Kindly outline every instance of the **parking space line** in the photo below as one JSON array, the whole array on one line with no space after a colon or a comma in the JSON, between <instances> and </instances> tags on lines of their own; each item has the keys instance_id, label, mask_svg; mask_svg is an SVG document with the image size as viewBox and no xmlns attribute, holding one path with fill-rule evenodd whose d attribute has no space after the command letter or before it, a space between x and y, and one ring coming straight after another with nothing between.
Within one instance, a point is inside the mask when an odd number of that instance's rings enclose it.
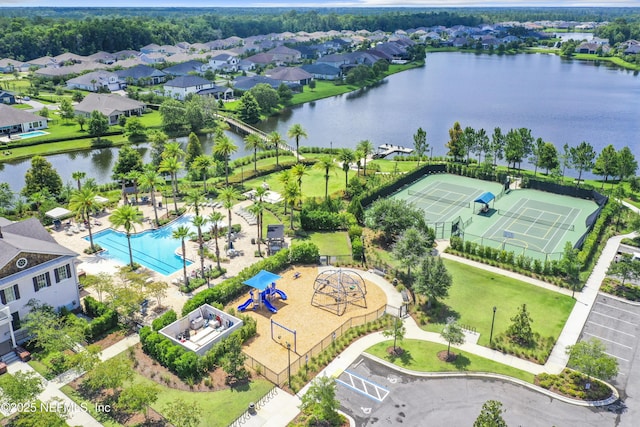
<instances>
[{"instance_id":1,"label":"parking space line","mask_svg":"<svg viewBox=\"0 0 640 427\"><path fill-rule=\"evenodd\" d=\"M387 397L390 392L389 390L352 372L345 370L344 373L348 375L350 384L340 379L336 379L336 381L357 392L378 402L382 402ZM372 387L372 391L368 390Z\"/></svg>"},{"instance_id":2,"label":"parking space line","mask_svg":"<svg viewBox=\"0 0 640 427\"><path fill-rule=\"evenodd\" d=\"M606 341L612 343L612 344L627 348L628 349L632 350L632 347L604 338L597 335L586 332L584 332L584 335L589 335L589 336L597 338L603 341Z\"/></svg>"},{"instance_id":3,"label":"parking space line","mask_svg":"<svg viewBox=\"0 0 640 427\"><path fill-rule=\"evenodd\" d=\"M617 329L613 328L594 322L590 320L588 320L587 323L590 323L595 325L599 327L615 331L616 332L635 338L635 335L621 331Z\"/></svg>"},{"instance_id":4,"label":"parking space line","mask_svg":"<svg viewBox=\"0 0 640 427\"><path fill-rule=\"evenodd\" d=\"M629 362L629 360L613 354L606 352L603 353L606 354L617 359L621 360L625 362Z\"/></svg>"},{"instance_id":5,"label":"parking space line","mask_svg":"<svg viewBox=\"0 0 640 427\"><path fill-rule=\"evenodd\" d=\"M626 323L630 325L636 326L636 324L628 321L623 320L613 316L606 315L606 314L595 311L592 311L591 314L595 314L598 315L612 319L617 320L615 321Z\"/></svg>"},{"instance_id":6,"label":"parking space line","mask_svg":"<svg viewBox=\"0 0 640 427\"><path fill-rule=\"evenodd\" d=\"M596 304L601 305L612 308L616 309L616 310L631 314L637 317L640 315L636 312L631 311L620 308L616 306L610 305L602 302L596 301L595 305Z\"/></svg>"}]
</instances>

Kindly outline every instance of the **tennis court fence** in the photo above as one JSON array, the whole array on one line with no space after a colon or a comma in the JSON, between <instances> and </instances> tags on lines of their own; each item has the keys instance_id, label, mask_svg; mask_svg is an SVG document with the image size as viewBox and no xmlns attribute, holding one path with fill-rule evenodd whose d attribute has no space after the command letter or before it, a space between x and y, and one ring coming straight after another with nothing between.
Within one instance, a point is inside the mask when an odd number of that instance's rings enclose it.
<instances>
[{"instance_id":1,"label":"tennis court fence","mask_svg":"<svg viewBox=\"0 0 640 427\"><path fill-rule=\"evenodd\" d=\"M513 252L515 256L523 255L523 256L541 260L542 261L550 261L554 260L558 261L562 260L563 252L551 252L549 253L527 247L524 245L517 242L475 235L470 233L464 232L461 236L464 242L472 242L484 247L496 248L508 252Z\"/></svg>"},{"instance_id":2,"label":"tennis court fence","mask_svg":"<svg viewBox=\"0 0 640 427\"><path fill-rule=\"evenodd\" d=\"M527 222L535 224L540 224L555 228L558 228L570 231L575 231L575 225L571 223L562 222L547 220L526 216L514 211L498 209L497 212L500 215L513 218Z\"/></svg>"}]
</instances>

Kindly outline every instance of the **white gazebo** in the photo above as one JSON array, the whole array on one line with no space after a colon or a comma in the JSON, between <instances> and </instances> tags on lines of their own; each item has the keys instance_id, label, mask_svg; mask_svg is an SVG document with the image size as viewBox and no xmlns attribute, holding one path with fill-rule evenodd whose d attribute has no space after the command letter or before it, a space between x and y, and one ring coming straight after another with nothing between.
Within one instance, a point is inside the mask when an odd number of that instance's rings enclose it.
<instances>
[{"instance_id":1,"label":"white gazebo","mask_svg":"<svg viewBox=\"0 0 640 427\"><path fill-rule=\"evenodd\" d=\"M47 212L46 211L45 215L53 219L58 219L63 218L73 213L69 210L65 208L61 207L57 207Z\"/></svg>"}]
</instances>

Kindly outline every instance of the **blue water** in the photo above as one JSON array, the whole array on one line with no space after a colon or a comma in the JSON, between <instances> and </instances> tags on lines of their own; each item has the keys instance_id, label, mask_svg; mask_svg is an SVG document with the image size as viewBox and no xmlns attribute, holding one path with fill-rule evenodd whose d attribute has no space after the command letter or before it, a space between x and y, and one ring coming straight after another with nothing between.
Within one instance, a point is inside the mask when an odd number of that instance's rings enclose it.
<instances>
[{"instance_id":1,"label":"blue water","mask_svg":"<svg viewBox=\"0 0 640 427\"><path fill-rule=\"evenodd\" d=\"M19 135L21 138L22 139L26 139L41 136L49 134L47 133L49 132L39 131L30 131L32 132L28 132L19 134Z\"/></svg>"},{"instance_id":2,"label":"blue water","mask_svg":"<svg viewBox=\"0 0 640 427\"><path fill-rule=\"evenodd\" d=\"M192 216L186 215L165 226L155 230L148 230L131 236L131 245L134 262L153 270L163 275L169 275L183 268L183 259L174 252L181 247L181 241L172 237L173 231L181 225L189 225L194 234L198 231L191 223ZM129 264L129 256L127 238L125 233L110 228L93 235L94 242L107 251L102 256L117 260L125 264ZM187 265L193 264L188 259Z\"/></svg>"}]
</instances>

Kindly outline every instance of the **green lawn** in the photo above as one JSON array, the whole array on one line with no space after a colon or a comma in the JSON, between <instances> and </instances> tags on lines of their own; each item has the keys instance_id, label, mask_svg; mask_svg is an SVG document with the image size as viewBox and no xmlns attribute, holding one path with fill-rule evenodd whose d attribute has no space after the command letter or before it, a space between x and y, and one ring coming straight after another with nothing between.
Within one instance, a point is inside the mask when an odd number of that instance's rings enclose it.
<instances>
[{"instance_id":1,"label":"green lawn","mask_svg":"<svg viewBox=\"0 0 640 427\"><path fill-rule=\"evenodd\" d=\"M33 369L43 377L45 377L45 378L50 375L50 371L48 367L43 363L38 360L36 360L32 358L29 362L27 362Z\"/></svg>"},{"instance_id":2,"label":"green lawn","mask_svg":"<svg viewBox=\"0 0 640 427\"><path fill-rule=\"evenodd\" d=\"M374 165L379 168L380 172L390 173L399 172L408 172L414 170L418 165L418 161L397 161L381 159L375 159L367 162L367 167L369 171L369 166ZM421 166L425 164L425 162L421 162Z\"/></svg>"},{"instance_id":3,"label":"green lawn","mask_svg":"<svg viewBox=\"0 0 640 427\"><path fill-rule=\"evenodd\" d=\"M571 297L504 276L479 269L454 261L444 260L447 268L453 277L453 284L449 291L449 297L441 301L448 306L461 324L473 327L480 333L478 344L488 346L494 305L497 309L495 319L494 336L505 331L511 323L511 319L517 312L518 307L525 303L533 321L532 329L544 337L552 336L557 339L575 303ZM441 332L444 323L429 323L423 328L433 332Z\"/></svg>"},{"instance_id":4,"label":"green lawn","mask_svg":"<svg viewBox=\"0 0 640 427\"><path fill-rule=\"evenodd\" d=\"M417 340L407 339L397 344L406 352L402 357L391 359L385 350L393 344L393 340L378 343L365 351L382 359L388 360L399 366L419 372L487 372L505 375L517 378L530 383L534 382L534 375L530 373L475 355L456 349L452 347L451 351L458 355L454 363L443 362L437 357L437 353L447 349L447 345Z\"/></svg>"},{"instance_id":5,"label":"green lawn","mask_svg":"<svg viewBox=\"0 0 640 427\"><path fill-rule=\"evenodd\" d=\"M91 415L105 427L120 427L123 425L115 421L104 412L98 412L95 407L95 403L88 400L84 398L76 391L72 387L68 385L64 385L60 390L77 404L80 405L84 404L84 406Z\"/></svg>"},{"instance_id":6,"label":"green lawn","mask_svg":"<svg viewBox=\"0 0 640 427\"><path fill-rule=\"evenodd\" d=\"M310 233L306 239L302 239L296 238L296 241L301 240L309 240L318 246L321 255L351 255L351 250L349 240L348 233L343 231L344 232L316 232Z\"/></svg>"}]
</instances>

